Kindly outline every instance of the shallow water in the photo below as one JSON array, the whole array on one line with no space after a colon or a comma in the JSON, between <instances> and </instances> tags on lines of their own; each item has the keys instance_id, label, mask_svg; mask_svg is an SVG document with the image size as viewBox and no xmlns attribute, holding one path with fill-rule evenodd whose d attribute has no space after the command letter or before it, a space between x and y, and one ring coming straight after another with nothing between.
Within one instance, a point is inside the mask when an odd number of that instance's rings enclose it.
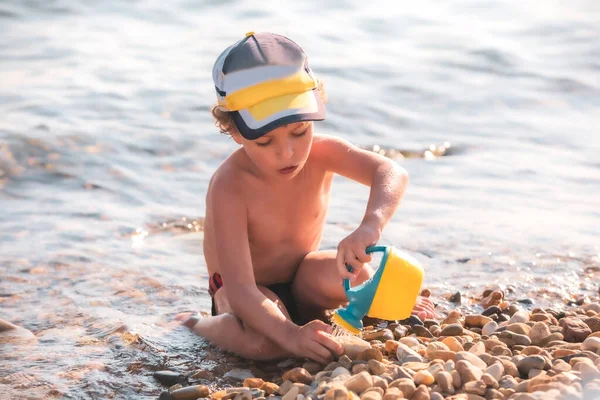
<instances>
[{"instance_id":1,"label":"shallow water","mask_svg":"<svg viewBox=\"0 0 600 400\"><path fill-rule=\"evenodd\" d=\"M388 3L347 1L254 4L248 1L208 2L139 0L128 2L25 1L3 0L0 11L0 317L33 331L39 342L31 345L1 345L0 392L16 391L31 398L139 398L157 395L161 389L150 373L163 367L186 372L200 366L224 374L222 355L171 321L179 311L210 309L201 244L205 189L212 172L236 145L215 130L207 110L214 100L210 70L218 52L250 30L269 30L289 35L306 49L315 72L324 80L329 93L328 120L317 125L318 132L340 135L358 145L421 153L431 145L451 144L449 156L397 158L410 174L411 182L400 211L385 230L382 242L409 250L425 264L427 284L438 297L456 290L479 292L486 284L506 285L518 296L562 304L564 298L598 291L600 205L600 138L600 3L591 0L566 2L473 1L425 2L391 9ZM336 178L322 248L332 248L361 221L368 189Z\"/></svg>"}]
</instances>

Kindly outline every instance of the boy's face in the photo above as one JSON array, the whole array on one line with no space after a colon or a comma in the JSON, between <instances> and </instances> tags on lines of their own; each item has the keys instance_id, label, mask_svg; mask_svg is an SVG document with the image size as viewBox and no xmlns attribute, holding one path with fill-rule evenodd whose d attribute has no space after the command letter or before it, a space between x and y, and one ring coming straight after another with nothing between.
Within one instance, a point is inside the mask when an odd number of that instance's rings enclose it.
<instances>
[{"instance_id":1,"label":"boy's face","mask_svg":"<svg viewBox=\"0 0 600 400\"><path fill-rule=\"evenodd\" d=\"M246 153L253 163L258 167L261 172L270 177L288 180L296 176L304 166L309 155L312 144L313 136L313 122L298 122L285 125L274 130L255 140L247 140L238 134L232 135L235 141L243 146Z\"/></svg>"}]
</instances>

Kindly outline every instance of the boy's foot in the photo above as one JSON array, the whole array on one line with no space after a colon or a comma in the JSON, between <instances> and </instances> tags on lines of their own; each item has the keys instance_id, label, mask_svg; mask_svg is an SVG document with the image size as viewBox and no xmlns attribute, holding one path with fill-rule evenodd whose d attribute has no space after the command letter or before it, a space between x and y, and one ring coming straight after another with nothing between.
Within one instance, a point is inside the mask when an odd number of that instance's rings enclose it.
<instances>
[{"instance_id":1,"label":"boy's foot","mask_svg":"<svg viewBox=\"0 0 600 400\"><path fill-rule=\"evenodd\" d=\"M417 296L417 301L413 309L412 314L418 317L422 320L434 318L435 316L435 307L433 303L430 298L421 296Z\"/></svg>"},{"instance_id":2,"label":"boy's foot","mask_svg":"<svg viewBox=\"0 0 600 400\"><path fill-rule=\"evenodd\" d=\"M181 313L176 316L175 319L177 321L181 321L183 325L193 330L194 327L200 319L201 318L200 314L192 312L184 312L186 313Z\"/></svg>"}]
</instances>

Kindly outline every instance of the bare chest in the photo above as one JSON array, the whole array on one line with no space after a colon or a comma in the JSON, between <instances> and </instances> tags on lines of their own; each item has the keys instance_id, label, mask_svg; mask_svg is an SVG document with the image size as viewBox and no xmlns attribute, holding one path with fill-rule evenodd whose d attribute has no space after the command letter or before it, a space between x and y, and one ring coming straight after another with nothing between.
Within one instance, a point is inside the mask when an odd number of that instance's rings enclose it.
<instances>
[{"instance_id":1,"label":"bare chest","mask_svg":"<svg viewBox=\"0 0 600 400\"><path fill-rule=\"evenodd\" d=\"M327 211L329 200L331 181L331 177L319 177L314 179L306 179L301 184L285 189L266 190L251 196L248 206L248 231L250 242L260 247L285 242L289 245L295 243L301 245L307 241L311 242L315 239L315 235L320 237Z\"/></svg>"}]
</instances>

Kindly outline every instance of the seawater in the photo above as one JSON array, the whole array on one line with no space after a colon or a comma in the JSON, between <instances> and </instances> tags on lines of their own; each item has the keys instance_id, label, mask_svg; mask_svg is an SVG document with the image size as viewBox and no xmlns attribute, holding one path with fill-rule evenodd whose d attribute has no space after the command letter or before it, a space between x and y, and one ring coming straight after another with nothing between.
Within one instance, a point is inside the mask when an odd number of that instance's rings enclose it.
<instances>
[{"instance_id":1,"label":"seawater","mask_svg":"<svg viewBox=\"0 0 600 400\"><path fill-rule=\"evenodd\" d=\"M234 366L248 370L250 364L218 351L173 322L175 314L186 311L208 312L210 306L202 247L202 222L207 184L214 170L237 145L215 129L208 111L215 99L210 70L218 53L249 31L271 30L289 36L305 48L313 70L325 83L329 98L327 120L316 124L317 132L339 136L363 148L382 150L407 170L411 180L400 209L384 230L381 244L397 246L419 258L425 269L425 284L442 305L444 295L458 290L478 296L485 285L500 285L515 297L530 297L537 304L565 305L565 299L598 293L600 202L600 141L597 130L600 125L600 3L594 0L544 2L452 0L446 2L422 1L403 8L384 1L283 2L155 0L84 2L71 0L35 1L5 0L0 3L0 317L33 331L38 342L25 345L0 344L0 393L16 398L154 398L162 389L151 373L162 368L186 373L202 367L220 378ZM332 249L361 222L369 189L336 176L321 248ZM424 154L448 144L443 156Z\"/></svg>"}]
</instances>

